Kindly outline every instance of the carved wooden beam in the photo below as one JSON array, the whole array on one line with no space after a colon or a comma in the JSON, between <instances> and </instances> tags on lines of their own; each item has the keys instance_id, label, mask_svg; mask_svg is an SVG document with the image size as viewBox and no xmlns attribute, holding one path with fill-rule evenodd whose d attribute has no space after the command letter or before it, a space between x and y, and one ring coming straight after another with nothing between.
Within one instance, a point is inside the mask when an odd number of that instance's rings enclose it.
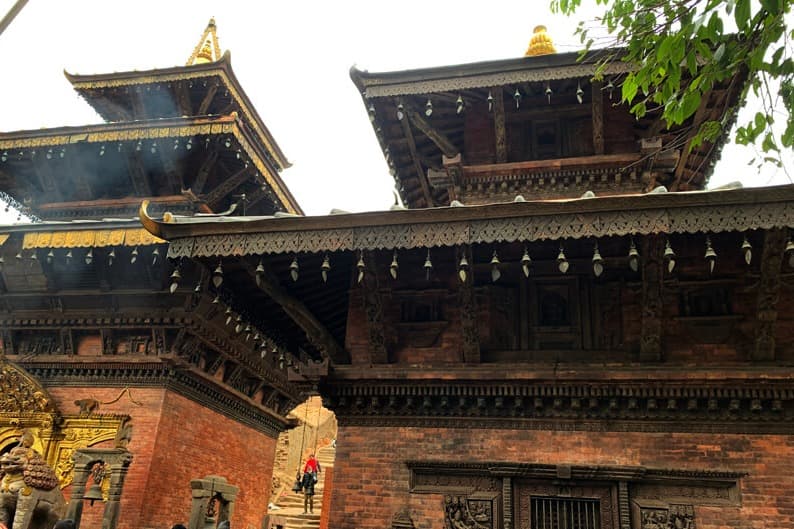
<instances>
[{"instance_id":1,"label":"carved wooden beam","mask_svg":"<svg viewBox=\"0 0 794 529\"><path fill-rule=\"evenodd\" d=\"M603 101L604 95L602 91L602 82L594 82L591 84L592 94L592 136L594 151L595 155L604 154L604 122Z\"/></svg>"},{"instance_id":2,"label":"carved wooden beam","mask_svg":"<svg viewBox=\"0 0 794 529\"><path fill-rule=\"evenodd\" d=\"M198 171L195 179L191 187L193 192L198 195L202 193L208 177L219 157L219 152L216 150L212 150L204 159Z\"/></svg>"},{"instance_id":3,"label":"carved wooden beam","mask_svg":"<svg viewBox=\"0 0 794 529\"><path fill-rule=\"evenodd\" d=\"M501 87L498 87L495 92L493 104L494 127L495 135L496 163L502 163L507 162L507 146L505 120L504 103L503 91Z\"/></svg>"},{"instance_id":4,"label":"carved wooden beam","mask_svg":"<svg viewBox=\"0 0 794 529\"><path fill-rule=\"evenodd\" d=\"M364 275L361 283L363 307L365 312L369 341L370 359L373 364L381 364L388 363L389 356L386 344L385 329L383 318L383 305L380 297L377 273L377 267L371 254L366 256L366 267L373 272Z\"/></svg>"},{"instance_id":5,"label":"carved wooden beam","mask_svg":"<svg viewBox=\"0 0 794 529\"><path fill-rule=\"evenodd\" d=\"M681 151L681 156L675 171L674 177L674 181L670 187L670 191L678 191L681 185L681 181L687 168L687 164L690 157L696 154L692 149L692 142L694 138L690 137ZM698 131L701 125L707 118L711 110L710 101L711 97L721 92L715 90L710 94L703 98L695 114L691 125L694 132Z\"/></svg>"},{"instance_id":6,"label":"carved wooden beam","mask_svg":"<svg viewBox=\"0 0 794 529\"><path fill-rule=\"evenodd\" d=\"M191 100L187 81L175 82L176 101L179 109L180 115L189 116L194 115L192 109Z\"/></svg>"},{"instance_id":7,"label":"carved wooden beam","mask_svg":"<svg viewBox=\"0 0 794 529\"><path fill-rule=\"evenodd\" d=\"M411 123L433 142L441 151L444 155L451 158L459 154L459 151L452 141L447 138L444 134L438 131L423 117L416 111L410 108L406 108L406 113ZM403 126L405 130L406 124L403 119ZM412 138L409 143L414 143Z\"/></svg>"},{"instance_id":8,"label":"carved wooden beam","mask_svg":"<svg viewBox=\"0 0 794 529\"><path fill-rule=\"evenodd\" d=\"M400 121L404 135L408 142L409 150L415 170L417 174L417 178L420 184L424 198L428 207L432 207L435 205L430 190L428 181L423 168L420 162L414 138L409 121L410 120L404 119Z\"/></svg>"},{"instance_id":9,"label":"carved wooden beam","mask_svg":"<svg viewBox=\"0 0 794 529\"><path fill-rule=\"evenodd\" d=\"M207 114L207 112L219 88L218 84L214 84L208 88L208 90L199 106L197 113L199 116Z\"/></svg>"},{"instance_id":10,"label":"carved wooden beam","mask_svg":"<svg viewBox=\"0 0 794 529\"><path fill-rule=\"evenodd\" d=\"M40 188L42 192L41 196L37 197L36 202L40 203L53 202L59 202L64 199L58 189L52 167L46 157L39 155L34 158L34 167Z\"/></svg>"},{"instance_id":11,"label":"carved wooden beam","mask_svg":"<svg viewBox=\"0 0 794 529\"><path fill-rule=\"evenodd\" d=\"M464 363L479 363L481 360L481 355L479 337L477 307L473 284L473 271L470 270L466 281L459 282L458 297L458 304L461 322L462 354ZM461 257L465 255L468 262L473 264L474 260L469 247L465 247L456 250L456 262L460 262Z\"/></svg>"},{"instance_id":12,"label":"carved wooden beam","mask_svg":"<svg viewBox=\"0 0 794 529\"><path fill-rule=\"evenodd\" d=\"M152 196L151 188L148 177L141 154L134 150L127 156L127 163L132 184L136 195L141 196Z\"/></svg>"},{"instance_id":13,"label":"carved wooden beam","mask_svg":"<svg viewBox=\"0 0 794 529\"><path fill-rule=\"evenodd\" d=\"M755 341L752 356L752 360L770 361L775 359L775 327L777 320L777 304L779 299L781 267L784 255L784 250L787 240L785 230L773 229L765 232L760 267L760 278L758 288L755 334Z\"/></svg>"},{"instance_id":14,"label":"carved wooden beam","mask_svg":"<svg viewBox=\"0 0 794 529\"><path fill-rule=\"evenodd\" d=\"M212 206L229 194L242 184L250 177L253 167L254 166L247 166L224 180L224 181L203 197L207 204Z\"/></svg>"},{"instance_id":15,"label":"carved wooden beam","mask_svg":"<svg viewBox=\"0 0 794 529\"><path fill-rule=\"evenodd\" d=\"M652 235L644 239L642 253L644 260L642 268L642 305L640 347L640 360L653 362L661 360L662 350L662 313L663 309L662 298L662 282L664 273L663 266L663 245L662 238L656 235Z\"/></svg>"},{"instance_id":16,"label":"carved wooden beam","mask_svg":"<svg viewBox=\"0 0 794 529\"><path fill-rule=\"evenodd\" d=\"M288 316L305 332L308 339L320 352L325 357L329 357L336 361L349 362L349 355L336 341L327 329L308 309L305 305L284 290L275 276L265 265L265 273L260 273L258 284L259 288L281 307ZM250 263L241 260L241 264L254 280L257 275L255 269Z\"/></svg>"}]
</instances>

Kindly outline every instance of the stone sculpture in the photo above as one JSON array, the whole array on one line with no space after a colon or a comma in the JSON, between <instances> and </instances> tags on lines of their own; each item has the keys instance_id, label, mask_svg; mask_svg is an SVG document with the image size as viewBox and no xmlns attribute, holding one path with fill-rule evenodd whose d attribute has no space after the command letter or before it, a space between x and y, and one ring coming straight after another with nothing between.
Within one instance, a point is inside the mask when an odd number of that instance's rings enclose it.
<instances>
[{"instance_id":1,"label":"stone sculpture","mask_svg":"<svg viewBox=\"0 0 794 529\"><path fill-rule=\"evenodd\" d=\"M19 445L0 457L0 523L11 529L51 529L57 520L63 516L66 505L64 498L58 487L58 479L53 469L49 467L41 455L32 448L34 439L32 433L27 430L21 436Z\"/></svg>"}]
</instances>

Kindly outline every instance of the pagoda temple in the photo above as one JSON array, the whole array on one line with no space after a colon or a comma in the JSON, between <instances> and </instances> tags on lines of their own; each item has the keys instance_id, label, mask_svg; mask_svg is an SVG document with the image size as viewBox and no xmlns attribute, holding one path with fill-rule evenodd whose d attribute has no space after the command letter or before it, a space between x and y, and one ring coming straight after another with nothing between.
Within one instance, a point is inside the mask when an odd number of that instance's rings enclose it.
<instances>
[{"instance_id":1,"label":"pagoda temple","mask_svg":"<svg viewBox=\"0 0 794 529\"><path fill-rule=\"evenodd\" d=\"M222 55L212 20L184 67L95 75L65 75L76 91L106 120L103 124L0 133L0 191L14 198L34 222L0 227L0 454L15 447L24 429L32 431L36 449L55 470L69 504L67 515L84 528L163 528L179 523L202 529L232 516L234 525L259 527L267 508L278 434L292 425L285 415L304 398L277 361L283 345L252 322L234 332L241 316L224 314L229 299L217 295L221 266L213 276L186 262L176 270L166 258L168 243L142 228L136 212L144 199L160 214L225 219L233 211L249 215L300 214L301 210L278 174L290 165L233 74L229 52ZM222 322L230 317L236 321L230 328ZM186 281L173 283L181 272Z\"/></svg>"},{"instance_id":2,"label":"pagoda temple","mask_svg":"<svg viewBox=\"0 0 794 529\"><path fill-rule=\"evenodd\" d=\"M350 72L403 200L389 211L309 217L254 213L244 218L156 213L154 201L143 205L140 218L153 237L166 240L176 296L201 277L219 278L209 289L226 307L205 319L206 324L246 333L249 324L276 338L280 362L294 385L320 394L339 422L328 528L644 529L712 527L792 527L794 518L789 491L794 485L790 464L794 427L794 306L790 294L794 272L794 187L705 189L722 145L693 142L700 124L737 105L743 80L741 72L708 92L694 116L680 127L669 128L654 111L637 120L616 93L631 64L612 60L595 79L598 57L554 52L550 38L538 27L526 57L391 73Z\"/></svg>"}]
</instances>

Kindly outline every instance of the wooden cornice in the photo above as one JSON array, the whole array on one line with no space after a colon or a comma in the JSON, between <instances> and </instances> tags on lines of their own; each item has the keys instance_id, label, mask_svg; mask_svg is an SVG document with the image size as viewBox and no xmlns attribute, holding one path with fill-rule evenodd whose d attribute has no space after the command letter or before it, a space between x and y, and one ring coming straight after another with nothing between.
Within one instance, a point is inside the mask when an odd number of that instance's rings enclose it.
<instances>
[{"instance_id":1,"label":"wooden cornice","mask_svg":"<svg viewBox=\"0 0 794 529\"><path fill-rule=\"evenodd\" d=\"M619 169L625 168L640 161L642 155L638 153L627 153L623 154L598 155L542 160L533 160L507 163L474 165L463 166L463 177L468 178L491 178L495 175L505 176L512 175L523 175L537 173L547 173L556 171L577 170L585 170L607 166Z\"/></svg>"}]
</instances>

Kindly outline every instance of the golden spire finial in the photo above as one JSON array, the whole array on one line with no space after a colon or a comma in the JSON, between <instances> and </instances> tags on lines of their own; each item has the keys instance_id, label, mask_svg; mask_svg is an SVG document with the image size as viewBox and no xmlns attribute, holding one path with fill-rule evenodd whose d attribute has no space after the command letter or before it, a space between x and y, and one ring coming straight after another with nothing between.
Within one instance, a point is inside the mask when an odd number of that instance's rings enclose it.
<instances>
[{"instance_id":1,"label":"golden spire finial","mask_svg":"<svg viewBox=\"0 0 794 529\"><path fill-rule=\"evenodd\" d=\"M218 41L216 29L215 17L211 18L198 43L187 62L188 66L196 64L200 64L217 61L221 58L221 52Z\"/></svg>"},{"instance_id":2,"label":"golden spire finial","mask_svg":"<svg viewBox=\"0 0 794 529\"><path fill-rule=\"evenodd\" d=\"M525 52L525 56L536 56L557 53L551 38L546 31L546 27L542 25L538 25L534 29L527 51Z\"/></svg>"}]
</instances>

